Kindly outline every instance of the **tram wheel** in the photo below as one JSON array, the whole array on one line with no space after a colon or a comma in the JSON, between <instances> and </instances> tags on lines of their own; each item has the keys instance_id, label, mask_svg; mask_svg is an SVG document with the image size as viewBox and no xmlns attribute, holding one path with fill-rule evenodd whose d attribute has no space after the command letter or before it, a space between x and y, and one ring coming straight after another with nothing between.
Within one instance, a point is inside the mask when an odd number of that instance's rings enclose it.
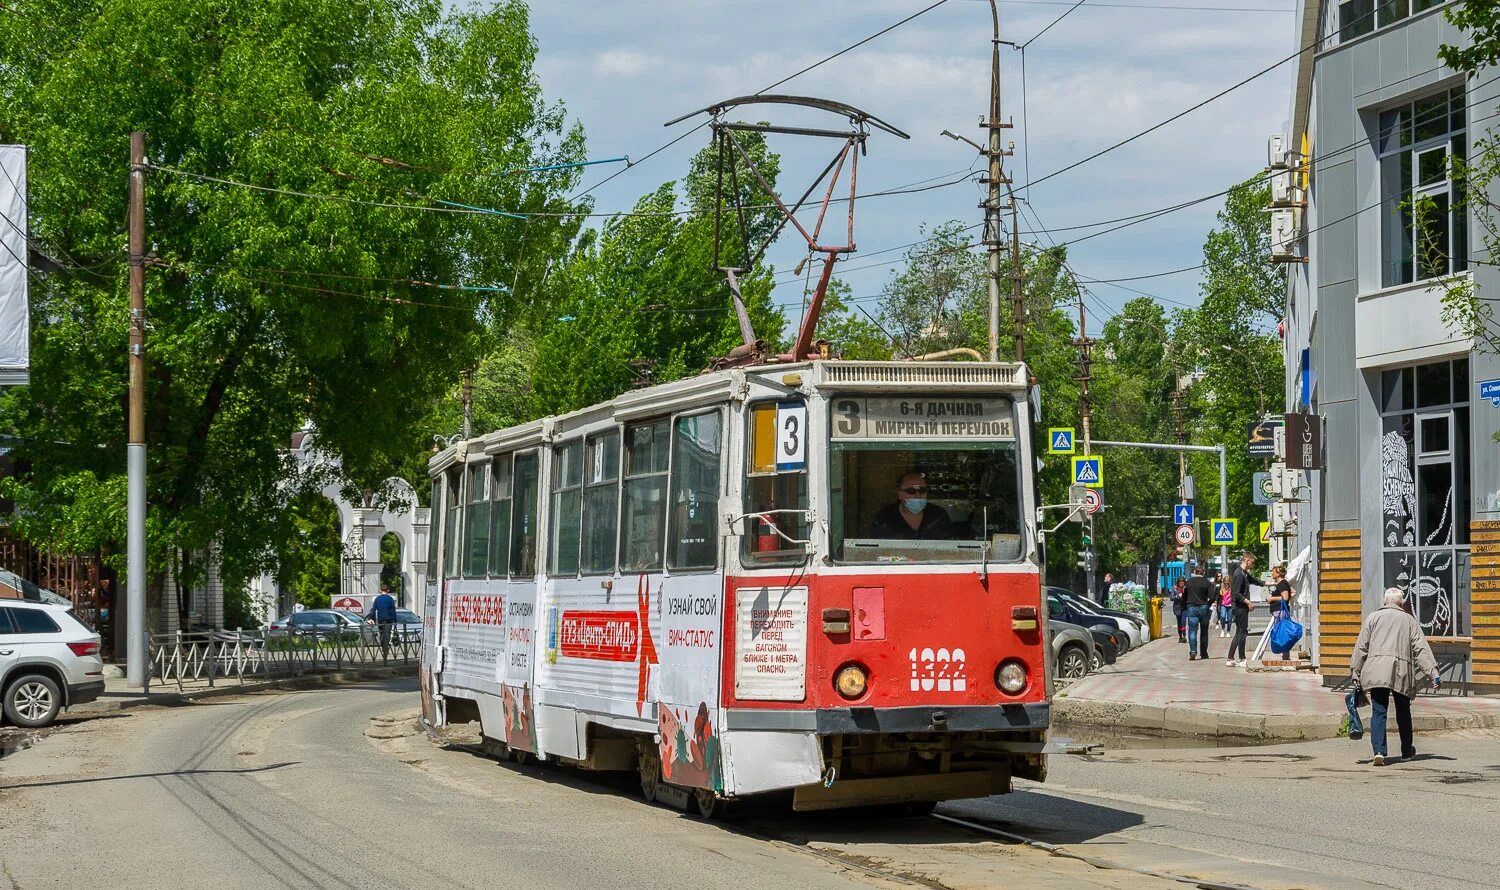
<instances>
[{"instance_id":1,"label":"tram wheel","mask_svg":"<svg viewBox=\"0 0 1500 890\"><path fill-rule=\"evenodd\" d=\"M644 800L649 803L656 803L658 791L661 785L661 767L658 753L654 745L641 744L638 748L637 762L641 794Z\"/></svg>"},{"instance_id":2,"label":"tram wheel","mask_svg":"<svg viewBox=\"0 0 1500 890\"><path fill-rule=\"evenodd\" d=\"M700 815L706 819L716 821L724 819L729 814L731 805L729 801L711 790L699 788L693 790L693 800Z\"/></svg>"}]
</instances>

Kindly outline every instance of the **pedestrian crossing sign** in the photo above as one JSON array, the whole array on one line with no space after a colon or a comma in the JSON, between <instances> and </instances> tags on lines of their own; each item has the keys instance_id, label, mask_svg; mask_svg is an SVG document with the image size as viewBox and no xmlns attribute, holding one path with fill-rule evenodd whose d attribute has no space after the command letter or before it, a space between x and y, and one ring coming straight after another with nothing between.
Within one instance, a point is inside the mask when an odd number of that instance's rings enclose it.
<instances>
[{"instance_id":1,"label":"pedestrian crossing sign","mask_svg":"<svg viewBox=\"0 0 1500 890\"><path fill-rule=\"evenodd\" d=\"M1073 483L1088 488L1103 488L1104 475L1102 457L1096 456L1076 456L1072 459L1073 471Z\"/></svg>"},{"instance_id":2,"label":"pedestrian crossing sign","mask_svg":"<svg viewBox=\"0 0 1500 890\"><path fill-rule=\"evenodd\" d=\"M1211 522L1211 543L1215 546L1236 546L1238 538L1237 526L1239 522L1235 519L1225 518L1213 518Z\"/></svg>"},{"instance_id":3,"label":"pedestrian crossing sign","mask_svg":"<svg viewBox=\"0 0 1500 890\"><path fill-rule=\"evenodd\" d=\"M1260 529L1260 543L1265 544L1270 544L1271 528L1271 523L1263 521L1259 523Z\"/></svg>"},{"instance_id":4,"label":"pedestrian crossing sign","mask_svg":"<svg viewBox=\"0 0 1500 890\"><path fill-rule=\"evenodd\" d=\"M1049 454L1073 454L1075 450L1075 430L1071 428L1049 428Z\"/></svg>"}]
</instances>

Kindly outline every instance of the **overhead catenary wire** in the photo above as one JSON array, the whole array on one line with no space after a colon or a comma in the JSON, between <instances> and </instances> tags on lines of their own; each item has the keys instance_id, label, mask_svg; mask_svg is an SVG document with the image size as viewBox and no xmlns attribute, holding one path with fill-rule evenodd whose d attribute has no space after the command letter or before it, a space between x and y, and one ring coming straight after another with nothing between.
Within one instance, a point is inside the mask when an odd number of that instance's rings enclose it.
<instances>
[{"instance_id":1,"label":"overhead catenary wire","mask_svg":"<svg viewBox=\"0 0 1500 890\"><path fill-rule=\"evenodd\" d=\"M928 6L822 59L795 72L756 92L755 95L763 95L827 63L908 23L945 4L949 0L937 0Z\"/></svg>"},{"instance_id":2,"label":"overhead catenary wire","mask_svg":"<svg viewBox=\"0 0 1500 890\"><path fill-rule=\"evenodd\" d=\"M1042 36L1085 3L1088 0L1077 0L1069 8L1050 22L1037 33L1027 40L1020 44L1019 49L1023 50Z\"/></svg>"}]
</instances>

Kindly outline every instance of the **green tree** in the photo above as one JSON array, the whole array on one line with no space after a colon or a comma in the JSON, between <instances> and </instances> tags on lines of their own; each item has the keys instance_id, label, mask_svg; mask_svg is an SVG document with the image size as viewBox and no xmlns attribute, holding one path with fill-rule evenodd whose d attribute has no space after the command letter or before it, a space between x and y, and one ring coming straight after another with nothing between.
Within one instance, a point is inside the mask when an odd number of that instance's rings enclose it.
<instances>
[{"instance_id":1,"label":"green tree","mask_svg":"<svg viewBox=\"0 0 1500 890\"><path fill-rule=\"evenodd\" d=\"M637 202L633 213L609 219L598 231L586 231L565 261L549 275L546 298L528 320L535 344L530 406L538 413L560 413L612 398L633 385L676 379L706 369L711 358L723 355L741 341L725 276L713 269L715 149L711 146L696 155L684 183L667 182ZM738 279L757 335L774 346L785 320L771 302L771 269L760 265ZM739 177L752 251L775 224L775 207L743 171ZM775 184L779 160L758 133L738 137L771 185ZM732 210L721 219L724 263L740 261L738 220Z\"/></svg>"},{"instance_id":2,"label":"green tree","mask_svg":"<svg viewBox=\"0 0 1500 890\"><path fill-rule=\"evenodd\" d=\"M885 329L854 303L849 285L841 279L834 278L830 282L815 333L815 339L828 341L831 355L848 360L890 360L894 355L895 347Z\"/></svg>"},{"instance_id":3,"label":"green tree","mask_svg":"<svg viewBox=\"0 0 1500 890\"><path fill-rule=\"evenodd\" d=\"M29 472L17 482L17 496L58 517L49 529L112 528L99 511L122 517L127 322L123 232L128 132L148 133L148 248L157 258L147 273L149 480L153 577L159 582L172 554L222 550L227 581L249 577L274 561L273 544L286 536L287 440L308 419L358 487L372 489L425 446L411 435L436 398L480 358L484 331L505 326L536 298L545 267L574 236L577 209L563 198L578 177L568 169L522 176L511 171L582 157L582 133L542 98L524 4L506 0L485 11L453 11L437 0L294 0L277 4L180 0L35 0L0 19L0 141L30 144L32 235L41 251L64 259L64 272L41 277L33 290L33 382L0 402L5 431L21 434ZM441 201L536 215L524 220L489 214L421 212L389 205L457 209ZM328 201L233 186L172 172L179 169L266 188L334 196ZM90 473L110 499L66 481ZM178 579L192 584L196 567L188 564ZM443 290L425 283L488 288Z\"/></svg>"},{"instance_id":4,"label":"green tree","mask_svg":"<svg viewBox=\"0 0 1500 890\"><path fill-rule=\"evenodd\" d=\"M1241 545L1264 517L1264 509L1253 503L1253 473L1263 468L1261 460L1249 457L1246 449L1248 426L1263 415L1282 413L1285 387L1281 341L1274 331L1284 312L1285 286L1283 274L1270 259L1269 233L1264 212L1270 201L1269 189L1258 175L1231 190L1204 245L1205 272L1200 287L1203 298L1199 307L1177 313L1168 362L1188 383L1185 389L1194 444L1225 444L1229 481L1229 516L1241 520ZM1200 504L1210 504L1217 513L1216 483L1219 474L1215 457L1195 454L1190 461L1199 484Z\"/></svg>"},{"instance_id":5,"label":"green tree","mask_svg":"<svg viewBox=\"0 0 1500 890\"><path fill-rule=\"evenodd\" d=\"M338 513L333 503L317 492L308 492L297 497L289 506L287 513L290 534L279 549L280 560L276 570L279 583L291 590L296 601L310 608L327 608L340 589L342 552Z\"/></svg>"}]
</instances>

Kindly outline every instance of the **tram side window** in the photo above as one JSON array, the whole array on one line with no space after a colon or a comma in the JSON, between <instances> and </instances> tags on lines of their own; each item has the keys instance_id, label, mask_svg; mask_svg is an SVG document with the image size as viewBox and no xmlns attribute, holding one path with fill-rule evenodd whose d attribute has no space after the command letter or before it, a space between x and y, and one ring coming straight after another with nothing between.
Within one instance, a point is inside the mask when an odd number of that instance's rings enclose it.
<instances>
[{"instance_id":1,"label":"tram side window","mask_svg":"<svg viewBox=\"0 0 1500 890\"><path fill-rule=\"evenodd\" d=\"M490 577L506 577L509 567L509 539L513 496L512 455L506 454L495 458L492 466L491 485L490 526L488 572Z\"/></svg>"},{"instance_id":2,"label":"tram side window","mask_svg":"<svg viewBox=\"0 0 1500 890\"><path fill-rule=\"evenodd\" d=\"M582 571L586 574L604 574L614 571L619 517L618 505L619 489L620 437L617 429L591 436L585 442L585 475L582 543Z\"/></svg>"},{"instance_id":3,"label":"tram side window","mask_svg":"<svg viewBox=\"0 0 1500 890\"><path fill-rule=\"evenodd\" d=\"M574 575L578 572L582 470L582 442L574 441L558 447L554 452L551 573L557 575Z\"/></svg>"},{"instance_id":4,"label":"tram side window","mask_svg":"<svg viewBox=\"0 0 1500 890\"><path fill-rule=\"evenodd\" d=\"M464 578L482 578L486 575L490 528L489 480L491 471L488 462L471 464L467 466L468 484L467 488L468 502L465 507L464 528L466 534L465 549Z\"/></svg>"},{"instance_id":5,"label":"tram side window","mask_svg":"<svg viewBox=\"0 0 1500 890\"><path fill-rule=\"evenodd\" d=\"M536 550L539 492L539 456L536 451L516 454L514 472L513 518L511 526L509 567L511 578L533 577L536 572Z\"/></svg>"},{"instance_id":6,"label":"tram side window","mask_svg":"<svg viewBox=\"0 0 1500 890\"><path fill-rule=\"evenodd\" d=\"M715 567L718 553L717 528L721 482L720 464L722 415L717 411L678 417L675 422L671 468L671 506L667 539L670 543L668 566L673 569L710 569Z\"/></svg>"},{"instance_id":7,"label":"tram side window","mask_svg":"<svg viewBox=\"0 0 1500 890\"><path fill-rule=\"evenodd\" d=\"M749 439L745 513L767 513L764 519L748 515L745 519L742 550L745 561L753 563L796 562L805 557L806 545L791 543L807 539L806 513L808 501L806 426L807 414L804 402L762 402L750 406Z\"/></svg>"},{"instance_id":8,"label":"tram side window","mask_svg":"<svg viewBox=\"0 0 1500 890\"><path fill-rule=\"evenodd\" d=\"M443 531L444 537L444 563L443 574L445 578L459 578L461 545L459 538L462 478L460 468L452 468L445 474L446 486L444 505L445 510Z\"/></svg>"},{"instance_id":9,"label":"tram side window","mask_svg":"<svg viewBox=\"0 0 1500 890\"><path fill-rule=\"evenodd\" d=\"M664 420L627 425L625 433L625 459L623 491L623 512L620 541L621 572L659 571L662 566L669 441L669 422Z\"/></svg>"},{"instance_id":10,"label":"tram side window","mask_svg":"<svg viewBox=\"0 0 1500 890\"><path fill-rule=\"evenodd\" d=\"M435 582L438 576L439 536L439 525L434 522L429 525L428 538L427 564L425 571L425 577L428 582ZM430 506L430 515L442 517L442 499L443 483L442 478L434 478L432 484Z\"/></svg>"}]
</instances>

